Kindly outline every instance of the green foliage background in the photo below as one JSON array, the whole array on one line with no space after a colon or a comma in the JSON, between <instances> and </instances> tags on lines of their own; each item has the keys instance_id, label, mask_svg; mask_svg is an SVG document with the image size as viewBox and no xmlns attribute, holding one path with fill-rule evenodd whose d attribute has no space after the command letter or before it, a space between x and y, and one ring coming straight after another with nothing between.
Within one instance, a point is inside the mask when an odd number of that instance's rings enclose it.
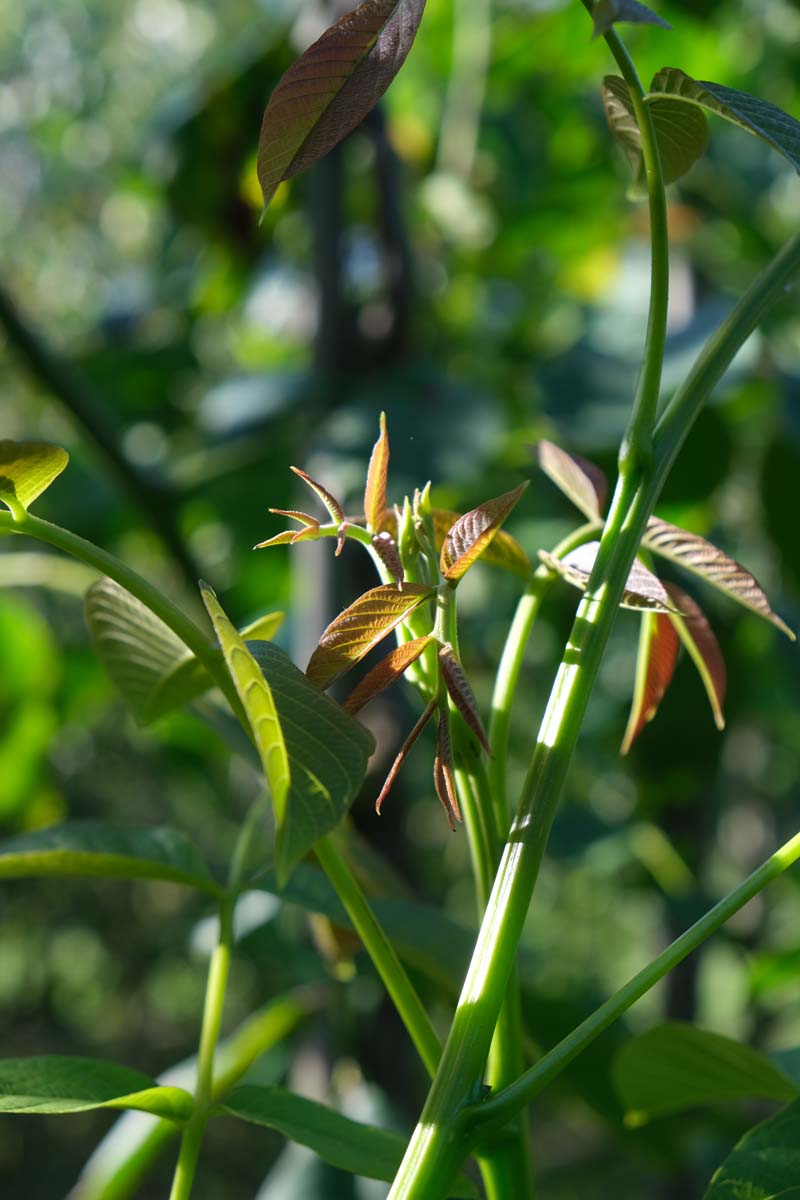
<instances>
[{"instance_id":1,"label":"green foliage background","mask_svg":"<svg viewBox=\"0 0 800 1200\"><path fill-rule=\"evenodd\" d=\"M73 461L36 510L111 549L197 607L143 511L96 443L106 424L159 509L165 481L176 495L175 522L195 561L240 624L274 607L291 612L279 639L302 666L330 616L370 580L356 546L333 569L330 543L253 554L249 547L283 527L266 510L299 502L289 463L303 465L356 508L380 409L388 411L392 496L431 477L438 506L465 509L533 474L528 444L544 435L611 468L637 373L648 282L645 214L625 198L628 167L607 134L598 85L612 65L577 1L498 0L492 11L458 0L455 54L451 3L430 0L418 41L378 116L314 171L281 188L260 230L255 155L261 111L278 76L319 29L317 8L254 0L5 1L0 19L0 300L13 302L90 400L88 421L79 421L0 333L1 436L60 441ZM633 680L637 617L622 613L595 694L525 940L539 967L530 1030L546 1046L797 827L800 744L798 654L768 626L696 588L729 662L728 730L717 735L697 677L684 661L658 716L627 761L617 757ZM95 661L82 620L81 595L92 576L10 540L0 548L0 821L8 835L75 816L177 825L220 865L259 782L253 769L189 714L139 732ZM167 884L4 883L0 911L0 1050L4 1056L60 1052L110 1057L155 1075L194 1050L206 964L202 901ZM659 505L658 514L712 538L754 571L789 624L800 625L800 548L795 519L800 460L800 313L795 292L742 353L690 438ZM410 1128L423 1094L423 1077L367 962L296 908L260 897L247 905L228 1021L301 982L321 988L325 1010L258 1066L259 1077L338 1101L351 1114ZM670 194L674 311L664 380L671 389L735 295L797 225L800 184L788 164L756 140L715 121L710 152ZM579 1060L533 1111L535 1152L547 1198L700 1195L713 1169L758 1113L751 1107L672 1118L629 1132L605 1072L623 1031L615 1029ZM797 874L757 902L628 1017L635 1031L664 1016L690 1019L772 1050L800 1044ZM658 4L675 29L625 31L644 80L665 64L760 95L800 117L800 9L788 0ZM378 867L383 892L424 896L470 927L475 919L464 835L451 836L429 783L429 745L417 751L378 820L371 801L413 714L408 696L377 703L368 718L381 747L352 816L366 843L394 863L405 885ZM382 1185L351 1184L265 1131L223 1122L211 1128L197 1197L380 1197ZM0 1122L0 1179L13 1195L49 1200L75 1179L109 1115ZM483 566L462 587L462 645L483 708L518 585ZM561 589L537 626L514 719L514 760L521 778L575 597ZM532 555L566 533L574 514L540 476L509 523ZM450 1000L429 995L444 1029ZM167 1170L141 1194L163 1194Z\"/></svg>"}]
</instances>

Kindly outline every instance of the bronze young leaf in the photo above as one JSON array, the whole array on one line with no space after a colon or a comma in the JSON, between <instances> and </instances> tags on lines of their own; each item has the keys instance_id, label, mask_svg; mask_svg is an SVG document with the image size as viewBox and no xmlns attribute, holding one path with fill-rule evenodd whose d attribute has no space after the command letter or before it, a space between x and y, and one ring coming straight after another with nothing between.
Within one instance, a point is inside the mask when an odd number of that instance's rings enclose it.
<instances>
[{"instance_id":1,"label":"bronze young leaf","mask_svg":"<svg viewBox=\"0 0 800 1200\"><path fill-rule=\"evenodd\" d=\"M442 674L449 694L454 704L486 752L490 753L488 739L468 680L450 645L445 645L439 652Z\"/></svg>"},{"instance_id":2,"label":"bronze young leaf","mask_svg":"<svg viewBox=\"0 0 800 1200\"><path fill-rule=\"evenodd\" d=\"M708 621L699 605L682 589L670 582L664 584L673 603L681 611L671 614L671 619L684 647L692 659L700 675L710 702L716 726L721 731L725 725L723 710L726 687L726 668L720 647Z\"/></svg>"},{"instance_id":3,"label":"bronze young leaf","mask_svg":"<svg viewBox=\"0 0 800 1200\"><path fill-rule=\"evenodd\" d=\"M639 562L635 561L627 579L620 607L636 609L648 609L664 612L672 612L672 605L665 587L659 579ZM544 551L539 550L539 557L548 567L580 590L586 590L600 544L593 540L573 550L561 560Z\"/></svg>"},{"instance_id":4,"label":"bronze young leaf","mask_svg":"<svg viewBox=\"0 0 800 1200\"><path fill-rule=\"evenodd\" d=\"M674 673L680 641L670 615L651 611L643 614L642 618L638 651L634 696L630 715L620 751L622 755L627 754L635 740L646 724L653 719Z\"/></svg>"},{"instance_id":5,"label":"bronze young leaf","mask_svg":"<svg viewBox=\"0 0 800 1200\"><path fill-rule=\"evenodd\" d=\"M605 509L608 487L604 473L594 464L581 456L568 453L552 442L542 439L532 448L540 468L563 493L591 520L599 520Z\"/></svg>"},{"instance_id":6,"label":"bronze young leaf","mask_svg":"<svg viewBox=\"0 0 800 1200\"><path fill-rule=\"evenodd\" d=\"M455 820L462 821L454 781L454 769L449 717L446 708L442 707L439 712L437 743L433 772L435 789L448 817L451 830L455 831Z\"/></svg>"},{"instance_id":7,"label":"bronze young leaf","mask_svg":"<svg viewBox=\"0 0 800 1200\"><path fill-rule=\"evenodd\" d=\"M440 568L445 579L451 582L457 582L483 553L494 538L503 522L515 506L528 485L526 481L513 490L485 502L461 517L454 523L445 536L440 555Z\"/></svg>"},{"instance_id":8,"label":"bronze young leaf","mask_svg":"<svg viewBox=\"0 0 800 1200\"><path fill-rule=\"evenodd\" d=\"M336 498L321 484L313 479L304 471L293 466L289 469L297 475L315 492L326 508L332 520L338 522L344 522L345 518L344 510Z\"/></svg>"},{"instance_id":9,"label":"bronze young leaf","mask_svg":"<svg viewBox=\"0 0 800 1200\"><path fill-rule=\"evenodd\" d=\"M435 699L430 702L404 742L392 765L375 803L376 812L380 813L382 805L388 794L407 755L437 707Z\"/></svg>"},{"instance_id":10,"label":"bronze young leaf","mask_svg":"<svg viewBox=\"0 0 800 1200\"><path fill-rule=\"evenodd\" d=\"M344 709L353 716L368 703L398 679L410 665L414 663L429 643L433 640L430 634L404 643L394 649L363 677L344 702Z\"/></svg>"},{"instance_id":11,"label":"bronze young leaf","mask_svg":"<svg viewBox=\"0 0 800 1200\"><path fill-rule=\"evenodd\" d=\"M364 508L366 525L369 530L376 533L380 530L387 506L387 481L389 457L389 445L384 412L380 416L380 435L373 448L369 463L364 498Z\"/></svg>"}]
</instances>

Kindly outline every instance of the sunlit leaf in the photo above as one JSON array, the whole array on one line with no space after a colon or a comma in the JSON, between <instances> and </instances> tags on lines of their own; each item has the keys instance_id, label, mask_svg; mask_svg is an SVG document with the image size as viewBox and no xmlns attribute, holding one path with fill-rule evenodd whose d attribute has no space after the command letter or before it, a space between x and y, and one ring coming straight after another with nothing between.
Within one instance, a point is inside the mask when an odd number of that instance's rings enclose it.
<instances>
[{"instance_id":1,"label":"sunlit leaf","mask_svg":"<svg viewBox=\"0 0 800 1200\"><path fill-rule=\"evenodd\" d=\"M670 98L647 99L656 135L665 183L671 183L682 177L707 150L709 139L708 125L703 111L698 107ZM643 169L640 132L627 84L619 76L608 76L603 80L602 97L608 123L615 138L626 150L638 177L643 177Z\"/></svg>"},{"instance_id":2,"label":"sunlit leaf","mask_svg":"<svg viewBox=\"0 0 800 1200\"><path fill-rule=\"evenodd\" d=\"M379 531L387 505L386 497L389 456L389 445L384 412L380 416L380 435L374 446L369 463L364 498L364 509L367 528L375 532Z\"/></svg>"},{"instance_id":3,"label":"sunlit leaf","mask_svg":"<svg viewBox=\"0 0 800 1200\"><path fill-rule=\"evenodd\" d=\"M333 521L341 522L345 520L344 510L339 502L325 487L299 468L293 466L289 469L297 475L312 489L322 502Z\"/></svg>"},{"instance_id":4,"label":"sunlit leaf","mask_svg":"<svg viewBox=\"0 0 800 1200\"><path fill-rule=\"evenodd\" d=\"M643 541L647 548L690 571L714 586L739 603L769 621L794 641L796 636L773 611L763 590L750 572L707 540L653 516L649 521Z\"/></svg>"},{"instance_id":5,"label":"sunlit leaf","mask_svg":"<svg viewBox=\"0 0 800 1200\"><path fill-rule=\"evenodd\" d=\"M672 612L672 605L662 582L638 561L633 564L626 583L621 602L622 607L634 609L648 609L661 612ZM597 555L600 543L593 540L571 551L560 560L547 552L539 550L539 557L551 570L582 591L586 589Z\"/></svg>"},{"instance_id":6,"label":"sunlit leaf","mask_svg":"<svg viewBox=\"0 0 800 1200\"><path fill-rule=\"evenodd\" d=\"M62 877L147 878L164 880L193 887L216 895L221 891L195 847L178 831L164 827L137 827L85 820L34 831L0 843L0 879L30 877Z\"/></svg>"},{"instance_id":7,"label":"sunlit leaf","mask_svg":"<svg viewBox=\"0 0 800 1200\"><path fill-rule=\"evenodd\" d=\"M10 440L0 440L0 501L13 512L20 508L27 510L36 498L43 493L66 467L69 457L65 450L55 445L41 442L17 442Z\"/></svg>"},{"instance_id":8,"label":"sunlit leaf","mask_svg":"<svg viewBox=\"0 0 800 1200\"><path fill-rule=\"evenodd\" d=\"M271 507L268 512L277 515L286 516L297 521L302 525L310 527L314 527L319 525L319 521L314 517L299 510L290 510Z\"/></svg>"},{"instance_id":9,"label":"sunlit leaf","mask_svg":"<svg viewBox=\"0 0 800 1200\"><path fill-rule=\"evenodd\" d=\"M676 611L669 615L680 639L698 671L708 696L717 729L722 730L725 725L723 710L727 678L725 664L719 644L703 611L690 595L672 583L666 583L665 586Z\"/></svg>"},{"instance_id":10,"label":"sunlit leaf","mask_svg":"<svg viewBox=\"0 0 800 1200\"><path fill-rule=\"evenodd\" d=\"M372 545L384 565L397 583L403 583L405 574L399 551L395 540L387 530L374 535L372 539Z\"/></svg>"},{"instance_id":11,"label":"sunlit leaf","mask_svg":"<svg viewBox=\"0 0 800 1200\"><path fill-rule=\"evenodd\" d=\"M780 153L800 172L800 123L777 106L753 96L712 82L695 80L677 68L664 68L653 78L647 98L667 96L679 98L681 102L694 104L727 120L759 138Z\"/></svg>"},{"instance_id":12,"label":"sunlit leaf","mask_svg":"<svg viewBox=\"0 0 800 1200\"><path fill-rule=\"evenodd\" d=\"M746 1098L770 1099L784 1102L797 1096L796 1085L764 1055L730 1038L683 1023L673 1022L660 1025L631 1040L618 1054L614 1067L615 1087L627 1111L626 1123L640 1124L650 1119L714 1102Z\"/></svg>"},{"instance_id":13,"label":"sunlit leaf","mask_svg":"<svg viewBox=\"0 0 800 1200\"><path fill-rule=\"evenodd\" d=\"M245 1085L235 1089L225 1102L223 1111L241 1119L276 1130L290 1140L307 1147L326 1162L354 1175L388 1181L394 1180L407 1146L407 1137L373 1126L354 1121L328 1107L282 1088ZM474 1186L462 1177L448 1194L457 1197L471 1197L476 1195Z\"/></svg>"},{"instance_id":14,"label":"sunlit leaf","mask_svg":"<svg viewBox=\"0 0 800 1200\"><path fill-rule=\"evenodd\" d=\"M653 24L666 29L672 28L666 21L638 0L597 0L592 11L594 26L593 37L595 38L608 32L616 22Z\"/></svg>"},{"instance_id":15,"label":"sunlit leaf","mask_svg":"<svg viewBox=\"0 0 800 1200\"><path fill-rule=\"evenodd\" d=\"M513 490L485 502L456 520L445 536L440 555L440 568L445 578L452 582L458 581L483 553L495 537L499 529L528 486L526 481Z\"/></svg>"},{"instance_id":16,"label":"sunlit leaf","mask_svg":"<svg viewBox=\"0 0 800 1200\"><path fill-rule=\"evenodd\" d=\"M416 608L433 594L433 589L421 584L405 583L398 586L382 585L367 591L334 619L324 632L309 662L306 673L310 681L320 688L325 688L364 656Z\"/></svg>"},{"instance_id":17,"label":"sunlit leaf","mask_svg":"<svg viewBox=\"0 0 800 1200\"><path fill-rule=\"evenodd\" d=\"M642 617L637 662L634 696L630 715L620 751L625 756L646 724L652 720L672 678L675 667L679 645L679 637L672 623L671 615L658 612L646 612Z\"/></svg>"},{"instance_id":18,"label":"sunlit leaf","mask_svg":"<svg viewBox=\"0 0 800 1200\"><path fill-rule=\"evenodd\" d=\"M435 698L429 703L405 740L393 763L376 800L375 805L376 812L380 814L383 803L388 795L401 768L409 752L433 714L437 706Z\"/></svg>"},{"instance_id":19,"label":"sunlit leaf","mask_svg":"<svg viewBox=\"0 0 800 1200\"><path fill-rule=\"evenodd\" d=\"M481 562L487 565L500 567L524 579L529 579L532 569L529 557L519 542L501 528L481 556ZM434 508L431 513L434 527L435 545L437 552L441 550L449 530L459 519L461 514L454 511ZM381 529L390 532L396 539L398 535L397 516L395 510L387 509L382 520ZM410 525L410 505L408 525Z\"/></svg>"},{"instance_id":20,"label":"sunlit leaf","mask_svg":"<svg viewBox=\"0 0 800 1200\"><path fill-rule=\"evenodd\" d=\"M353 715L360 711L363 707L396 681L434 639L428 635L405 642L395 648L373 668L365 676L353 690L344 702L344 710Z\"/></svg>"},{"instance_id":21,"label":"sunlit leaf","mask_svg":"<svg viewBox=\"0 0 800 1200\"><path fill-rule=\"evenodd\" d=\"M604 473L594 464L582 457L568 453L552 442L542 439L533 448L539 466L557 487L591 520L599 520L605 509L608 486Z\"/></svg>"},{"instance_id":22,"label":"sunlit leaf","mask_svg":"<svg viewBox=\"0 0 800 1200\"><path fill-rule=\"evenodd\" d=\"M774 1116L749 1131L739 1142L731 1154L714 1175L704 1200L800 1200L800 1101L795 1101Z\"/></svg>"},{"instance_id":23,"label":"sunlit leaf","mask_svg":"<svg viewBox=\"0 0 800 1200\"><path fill-rule=\"evenodd\" d=\"M461 819L454 779L454 769L449 718L447 710L441 710L439 716L436 751L433 770L435 788L438 797L447 815L451 829L455 831L455 821Z\"/></svg>"},{"instance_id":24,"label":"sunlit leaf","mask_svg":"<svg viewBox=\"0 0 800 1200\"><path fill-rule=\"evenodd\" d=\"M471 687L461 665L450 646L446 645L438 652L443 676L449 695L468 726L488 754L490 750L488 740Z\"/></svg>"},{"instance_id":25,"label":"sunlit leaf","mask_svg":"<svg viewBox=\"0 0 800 1200\"><path fill-rule=\"evenodd\" d=\"M339 19L287 71L272 94L263 119L259 144L257 168L266 207L270 202L279 183L313 164L355 128L379 100L401 67L411 47L424 10L424 0L368 0Z\"/></svg>"},{"instance_id":26,"label":"sunlit leaf","mask_svg":"<svg viewBox=\"0 0 800 1200\"><path fill-rule=\"evenodd\" d=\"M98 1108L121 1108L136 1109L175 1121L184 1121L192 1114L193 1098L181 1088L161 1087L152 1079L138 1071L110 1062L85 1058L51 1055L29 1058L0 1060L0 1113L73 1113Z\"/></svg>"}]
</instances>

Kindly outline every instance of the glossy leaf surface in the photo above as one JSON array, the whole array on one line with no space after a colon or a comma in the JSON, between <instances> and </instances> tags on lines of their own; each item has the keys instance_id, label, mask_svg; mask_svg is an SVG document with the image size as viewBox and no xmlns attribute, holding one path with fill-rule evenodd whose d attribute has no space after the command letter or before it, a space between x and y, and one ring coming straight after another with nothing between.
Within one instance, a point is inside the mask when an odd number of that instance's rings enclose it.
<instances>
[{"instance_id":1,"label":"glossy leaf surface","mask_svg":"<svg viewBox=\"0 0 800 1200\"><path fill-rule=\"evenodd\" d=\"M26 510L36 498L43 493L65 468L69 459L67 452L58 446L42 442L18 442L10 440L0 440L0 501L13 512L16 506Z\"/></svg>"},{"instance_id":2,"label":"glossy leaf surface","mask_svg":"<svg viewBox=\"0 0 800 1200\"><path fill-rule=\"evenodd\" d=\"M52 1055L39 1057L0 1060L0 1112L53 1114L79 1112L97 1108L123 1108L136 1109L172 1120L183 1121L191 1115L193 1103L191 1096L181 1088L161 1087L152 1079L138 1071L110 1062L86 1058Z\"/></svg>"},{"instance_id":3,"label":"glossy leaf surface","mask_svg":"<svg viewBox=\"0 0 800 1200\"><path fill-rule=\"evenodd\" d=\"M646 101L650 110L658 144L664 180L668 184L680 179L706 151L709 141L708 125L703 111L698 107L665 97ZM643 174L640 133L629 91L624 80L617 76L608 76L603 80L602 97L608 123L615 138L626 150L638 178Z\"/></svg>"},{"instance_id":4,"label":"glossy leaf surface","mask_svg":"<svg viewBox=\"0 0 800 1200\"><path fill-rule=\"evenodd\" d=\"M703 1200L800 1200L800 1101L796 1101L780 1112L748 1132L741 1140L714 1176Z\"/></svg>"},{"instance_id":5,"label":"glossy leaf surface","mask_svg":"<svg viewBox=\"0 0 800 1200\"><path fill-rule=\"evenodd\" d=\"M594 464L580 456L568 453L552 442L542 438L533 449L539 467L562 492L591 520L599 520L605 509L608 487L604 473Z\"/></svg>"},{"instance_id":6,"label":"glossy leaf surface","mask_svg":"<svg viewBox=\"0 0 800 1200\"><path fill-rule=\"evenodd\" d=\"M671 612L672 605L665 587L656 576L637 561L633 565L625 585L621 606L634 609L649 609L662 612ZM600 543L593 540L571 551L560 560L544 551L539 551L539 556L544 563L568 582L581 590L586 589L597 555Z\"/></svg>"},{"instance_id":7,"label":"glossy leaf surface","mask_svg":"<svg viewBox=\"0 0 800 1200\"><path fill-rule=\"evenodd\" d=\"M414 663L432 640L431 636L424 636L406 642L395 648L373 668L365 676L353 690L344 702L344 710L354 715L378 695L400 678L407 668Z\"/></svg>"},{"instance_id":8,"label":"glossy leaf surface","mask_svg":"<svg viewBox=\"0 0 800 1200\"><path fill-rule=\"evenodd\" d=\"M451 582L457 582L481 556L493 540L501 526L528 486L527 480L513 490L485 502L456 520L446 533L440 555L440 568L444 577Z\"/></svg>"},{"instance_id":9,"label":"glossy leaf surface","mask_svg":"<svg viewBox=\"0 0 800 1200\"><path fill-rule=\"evenodd\" d=\"M381 412L380 421L380 435L373 448L368 468L364 499L364 511L367 528L374 532L380 530L384 514L387 508L387 485L389 454L389 446L385 414Z\"/></svg>"},{"instance_id":10,"label":"glossy leaf surface","mask_svg":"<svg viewBox=\"0 0 800 1200\"><path fill-rule=\"evenodd\" d=\"M724 729L725 723L723 708L726 690L727 676L725 664L719 644L703 611L693 598L680 588L670 582L665 585L672 602L678 612L673 613L670 618L681 641L699 673L710 702L715 723L719 730Z\"/></svg>"},{"instance_id":11,"label":"glossy leaf surface","mask_svg":"<svg viewBox=\"0 0 800 1200\"><path fill-rule=\"evenodd\" d=\"M648 24L656 25L669 30L671 25L653 11L638 0L597 0L592 13L594 24L593 38L607 33L617 22Z\"/></svg>"},{"instance_id":12,"label":"glossy leaf surface","mask_svg":"<svg viewBox=\"0 0 800 1200\"><path fill-rule=\"evenodd\" d=\"M645 725L653 719L674 673L680 641L670 614L647 612L642 617L638 650L634 696L630 715L620 752L625 756Z\"/></svg>"}]
</instances>

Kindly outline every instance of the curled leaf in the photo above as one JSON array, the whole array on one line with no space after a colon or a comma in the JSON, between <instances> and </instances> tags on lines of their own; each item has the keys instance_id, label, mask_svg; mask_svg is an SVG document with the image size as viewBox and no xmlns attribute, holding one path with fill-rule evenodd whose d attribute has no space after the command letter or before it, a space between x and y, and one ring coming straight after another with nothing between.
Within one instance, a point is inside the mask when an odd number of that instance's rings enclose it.
<instances>
[{"instance_id":1,"label":"curled leaf","mask_svg":"<svg viewBox=\"0 0 800 1200\"><path fill-rule=\"evenodd\" d=\"M740 564L704 538L652 516L648 523L643 542L650 550L685 568L714 586L731 598L770 622L794 641L796 636L773 611L763 590L753 575Z\"/></svg>"},{"instance_id":2,"label":"curled leaf","mask_svg":"<svg viewBox=\"0 0 800 1200\"><path fill-rule=\"evenodd\" d=\"M416 608L433 594L433 589L422 584L405 583L398 586L382 585L366 592L333 620L324 632L309 662L306 672L308 679L319 688L325 688L364 656Z\"/></svg>"},{"instance_id":3,"label":"curled leaf","mask_svg":"<svg viewBox=\"0 0 800 1200\"><path fill-rule=\"evenodd\" d=\"M364 499L364 509L367 528L376 533L380 528L387 505L386 497L389 455L389 445L384 412L380 416L380 435L373 448L368 468Z\"/></svg>"},{"instance_id":4,"label":"curled leaf","mask_svg":"<svg viewBox=\"0 0 800 1200\"><path fill-rule=\"evenodd\" d=\"M725 725L723 707L726 689L726 667L719 644L703 611L690 595L672 583L666 583L665 586L671 599L679 612L670 613L670 618L683 645L698 670L710 702L716 726L721 731Z\"/></svg>"},{"instance_id":5,"label":"curled leaf","mask_svg":"<svg viewBox=\"0 0 800 1200\"><path fill-rule=\"evenodd\" d=\"M401 767L410 750L426 725L436 708L436 701L432 700L428 705L405 740L392 765L375 803L376 812L380 814L382 805L392 787Z\"/></svg>"},{"instance_id":6,"label":"curled leaf","mask_svg":"<svg viewBox=\"0 0 800 1200\"><path fill-rule=\"evenodd\" d=\"M673 676L680 642L670 615L657 612L646 612L642 616L633 702L620 753L625 756L646 724L653 719Z\"/></svg>"},{"instance_id":7,"label":"curled leaf","mask_svg":"<svg viewBox=\"0 0 800 1200\"><path fill-rule=\"evenodd\" d=\"M446 710L440 710L437 739L437 746L433 770L434 782L437 795L446 812L451 830L455 831L455 820L461 821L460 811L454 782L452 749L450 736L449 717Z\"/></svg>"},{"instance_id":8,"label":"curled leaf","mask_svg":"<svg viewBox=\"0 0 800 1200\"><path fill-rule=\"evenodd\" d=\"M404 582L405 572L396 542L390 533L384 531L373 536L372 545L384 565L398 584Z\"/></svg>"},{"instance_id":9,"label":"curled leaf","mask_svg":"<svg viewBox=\"0 0 800 1200\"><path fill-rule=\"evenodd\" d=\"M638 0L597 0L592 13L594 24L593 39L606 34L618 22L653 24L668 30L672 28L666 21Z\"/></svg>"},{"instance_id":10,"label":"curled leaf","mask_svg":"<svg viewBox=\"0 0 800 1200\"><path fill-rule=\"evenodd\" d=\"M539 467L564 494L591 520L599 520L605 508L608 489L607 481L604 474L597 466L581 456L568 453L552 442L542 438L533 448Z\"/></svg>"},{"instance_id":11,"label":"curled leaf","mask_svg":"<svg viewBox=\"0 0 800 1200\"><path fill-rule=\"evenodd\" d=\"M429 635L403 643L394 649L371 670L364 677L345 700L343 707L349 714L354 715L396 681L419 657L425 648L434 639Z\"/></svg>"},{"instance_id":12,"label":"curled leaf","mask_svg":"<svg viewBox=\"0 0 800 1200\"><path fill-rule=\"evenodd\" d=\"M682 177L706 151L709 141L708 123L700 107L667 97L647 99L657 140L665 183L671 183ZM617 76L608 76L603 80L602 99L609 127L616 140L622 145L631 161L638 182L644 183L644 170L641 147L641 136L629 90L624 80Z\"/></svg>"},{"instance_id":13,"label":"curled leaf","mask_svg":"<svg viewBox=\"0 0 800 1200\"><path fill-rule=\"evenodd\" d=\"M620 607L635 609L647 609L664 612L672 612L672 606L664 586L659 578L637 561L632 566L624 589ZM539 550L539 557L548 567L578 589L585 591L596 559L600 543L594 540L572 550L561 560L544 551Z\"/></svg>"},{"instance_id":14,"label":"curled leaf","mask_svg":"<svg viewBox=\"0 0 800 1200\"><path fill-rule=\"evenodd\" d=\"M335 522L341 523L345 521L345 515L342 506L324 486L313 479L304 471L291 465L290 470L303 480L316 494L326 508L331 518Z\"/></svg>"},{"instance_id":15,"label":"curled leaf","mask_svg":"<svg viewBox=\"0 0 800 1200\"><path fill-rule=\"evenodd\" d=\"M36 498L45 491L65 468L69 459L67 452L58 446L42 442L18 442L10 440L0 440L0 501L13 512L19 509L27 510Z\"/></svg>"},{"instance_id":16,"label":"curled leaf","mask_svg":"<svg viewBox=\"0 0 800 1200\"><path fill-rule=\"evenodd\" d=\"M458 519L447 532L442 547L440 557L440 568L445 579L457 582L483 553L497 534L500 527L518 501L529 484L525 481L513 490L485 502Z\"/></svg>"},{"instance_id":17,"label":"curled leaf","mask_svg":"<svg viewBox=\"0 0 800 1200\"><path fill-rule=\"evenodd\" d=\"M450 644L442 647L439 652L442 674L449 694L455 706L461 714L469 728L474 734L488 755L490 752L489 743L470 684Z\"/></svg>"}]
</instances>

